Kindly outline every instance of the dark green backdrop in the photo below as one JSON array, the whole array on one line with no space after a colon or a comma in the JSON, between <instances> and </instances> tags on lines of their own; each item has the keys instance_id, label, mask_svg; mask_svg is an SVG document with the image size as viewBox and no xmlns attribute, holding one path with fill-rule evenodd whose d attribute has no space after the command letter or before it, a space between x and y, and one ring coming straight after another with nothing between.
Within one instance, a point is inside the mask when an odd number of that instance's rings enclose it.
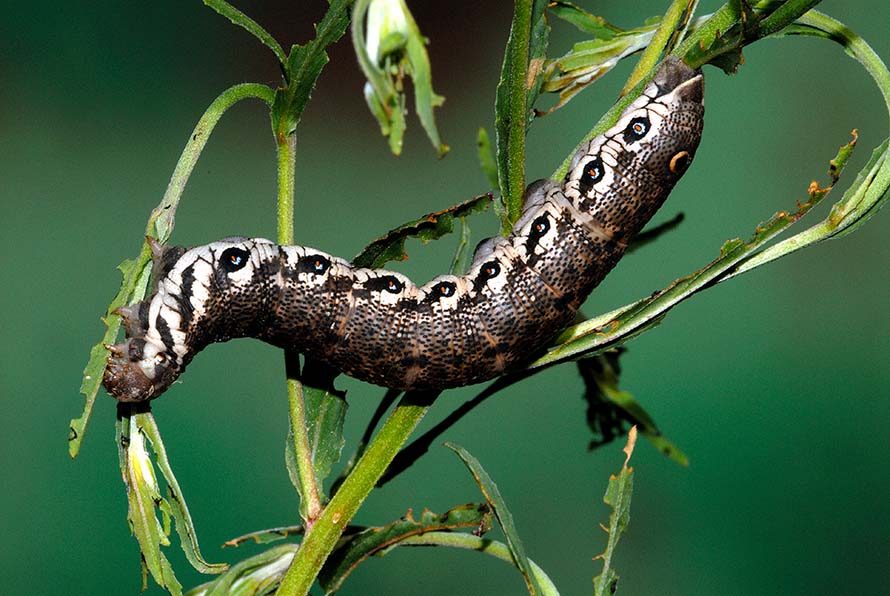
<instances>
[{"instance_id":1,"label":"dark green backdrop","mask_svg":"<svg viewBox=\"0 0 890 596\"><path fill-rule=\"evenodd\" d=\"M99 317L120 282L115 266L138 250L148 211L158 202L183 144L199 115L221 89L240 81L274 82L278 76L272 55L199 2L80 2L8 7L0 18L0 188L3 278L0 293L0 389L2 396L0 523L0 594L135 594L139 588L139 553L125 522L126 504L113 437L114 403L100 394L81 456L72 463L66 449L67 423L81 408L78 386L89 347L104 331ZM692 460L683 470L641 441L634 458L636 482L631 525L615 561L625 594L884 594L890 554L890 434L890 345L887 211L851 237L820 245L699 295L674 311L660 327L628 345L623 381ZM862 136L851 174L888 132L879 94L863 70L829 42L795 39L762 42L745 51L745 67L732 79L708 67L706 133L696 162L660 216L688 215L677 232L627 258L595 294L586 312L604 311L651 292L712 259L725 238L748 235L757 222L803 198L810 179L824 180L827 161L855 126ZM512 3L414 3L420 27L430 37L435 86L448 100L438 114L451 154L439 162L413 119L403 158L391 158L360 96L362 82L347 40L337 44L299 130L297 169L297 241L348 257L389 227L486 190L475 160L474 137L480 124L491 129L493 96ZM236 560L255 550L219 551L222 541L246 531L294 522L298 504L283 467L283 443L287 424L280 352L252 340L209 348L154 409L209 560ZM567 594L587 594L605 538L596 525L609 514L601 500L609 473L621 466L619 443L588 454L580 380L568 366L546 372L487 403L446 435L480 458L510 504L528 552ZM263 109L257 104L236 107L220 124L185 193L173 241L197 245L230 234L274 236L275 155ZM360 567L342 594L522 594L524 585L511 568L475 553L404 549ZM454 454L437 446L417 466L369 498L356 522L387 523L411 508L440 510L482 497ZM549 174L612 101L629 69L624 66L558 113L534 124L529 147L529 179ZM308 38L325 5L317 3L237 3L288 45ZM886 1L835 2L821 7L867 37L885 61L890 60L890 8ZM424 281L444 269L454 243L449 239L434 247L410 246L413 258L400 269ZM352 446L382 391L346 380L350 395L348 438ZM611 2L583 3L621 26L633 26L668 4ZM424 423L425 429L474 392L447 392ZM175 546L167 550L184 585L201 582ZM566 26L555 27L553 50L564 51L576 37Z\"/></svg>"}]
</instances>

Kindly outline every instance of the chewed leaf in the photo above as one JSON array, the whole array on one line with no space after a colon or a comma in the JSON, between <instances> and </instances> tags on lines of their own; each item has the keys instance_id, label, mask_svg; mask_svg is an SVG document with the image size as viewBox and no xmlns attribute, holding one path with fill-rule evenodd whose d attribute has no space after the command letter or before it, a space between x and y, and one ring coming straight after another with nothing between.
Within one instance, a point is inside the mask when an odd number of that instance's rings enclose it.
<instances>
[{"instance_id":1,"label":"chewed leaf","mask_svg":"<svg viewBox=\"0 0 890 596\"><path fill-rule=\"evenodd\" d=\"M124 478L128 488L128 519L131 529L139 544L142 557L142 564L157 584L175 596L181 595L181 585L176 578L161 547L169 545L169 517L165 516L164 524L158 519L156 507L165 512L167 505L158 505L164 501L160 494L152 463L138 419L145 414L134 414L119 427L125 434L120 437L119 444L126 444Z\"/></svg>"},{"instance_id":2,"label":"chewed leaf","mask_svg":"<svg viewBox=\"0 0 890 596\"><path fill-rule=\"evenodd\" d=\"M455 451L470 471L479 486L501 527L504 533L506 541L517 567L525 580L528 589L531 596L543 594L532 571L522 543L519 537L511 514L497 486L475 457L458 445L446 442L445 446Z\"/></svg>"},{"instance_id":3,"label":"chewed leaf","mask_svg":"<svg viewBox=\"0 0 890 596\"><path fill-rule=\"evenodd\" d=\"M400 261L408 258L405 248L405 243L408 238L416 238L425 243L439 238L453 231L455 218L465 217L486 210L493 199L491 193L474 197L474 198L439 212L431 213L411 222L401 225L369 244L353 260L353 265L360 267L378 268L391 261Z\"/></svg>"},{"instance_id":4,"label":"chewed leaf","mask_svg":"<svg viewBox=\"0 0 890 596\"><path fill-rule=\"evenodd\" d=\"M228 568L228 564L216 564L208 563L201 554L195 529L190 513L181 489L169 463L164 445L157 425L150 411L137 416L142 431L151 443L159 468L167 486L167 499L162 501L168 508L168 512L173 518L177 532L180 538L181 545L187 559L195 569L202 573L209 573L214 574L223 572Z\"/></svg>"},{"instance_id":5,"label":"chewed leaf","mask_svg":"<svg viewBox=\"0 0 890 596\"><path fill-rule=\"evenodd\" d=\"M488 181L490 189L493 191L498 191L498 179L497 166L489 136L485 128L479 128L477 135L477 147L480 166Z\"/></svg>"},{"instance_id":6,"label":"chewed leaf","mask_svg":"<svg viewBox=\"0 0 890 596\"><path fill-rule=\"evenodd\" d=\"M593 580L595 596L601 596L614 594L617 588L618 576L612 566L612 559L616 546L627 527L630 519L630 508L633 490L633 469L627 465L633 452L637 435L635 426L629 431L627 444L624 450L626 455L624 463L619 473L610 477L603 502L612 508L608 528L601 526L608 534L606 550L595 558L603 561L603 572Z\"/></svg>"},{"instance_id":7,"label":"chewed leaf","mask_svg":"<svg viewBox=\"0 0 890 596\"><path fill-rule=\"evenodd\" d=\"M591 449L607 444L619 436L626 434L630 425L639 427L644 436L663 454L684 466L688 466L688 458L679 448L662 434L651 417L629 392L619 388L618 384L620 373L619 358L624 349L619 349L595 356L578 360L577 364L586 387L585 396L588 405L587 420L594 437L590 445Z\"/></svg>"},{"instance_id":8,"label":"chewed leaf","mask_svg":"<svg viewBox=\"0 0 890 596\"><path fill-rule=\"evenodd\" d=\"M424 509L419 520L415 519L410 510L402 519L385 526L368 528L348 538L345 542L341 543L325 564L319 576L319 581L327 594L332 594L338 590L348 575L360 564L371 556L398 545L402 541L409 537L435 531L452 531L460 529L473 529L477 535L484 533L490 528L490 508L484 504L468 504L456 507L440 515Z\"/></svg>"},{"instance_id":9,"label":"chewed leaf","mask_svg":"<svg viewBox=\"0 0 890 596\"><path fill-rule=\"evenodd\" d=\"M84 370L80 392L85 398L84 408L80 417L70 420L68 442L70 457L75 458L79 452L80 447L104 373L108 351L105 346L115 343L120 328L121 318L114 312L120 307L126 305L133 295L142 298L148 285L151 270L149 266L151 250L146 240L139 256L135 259L125 260L118 267L123 276L121 287L109 305L103 320L108 327L101 340L91 348L90 355ZM155 219L154 215L149 223L149 227Z\"/></svg>"}]
</instances>

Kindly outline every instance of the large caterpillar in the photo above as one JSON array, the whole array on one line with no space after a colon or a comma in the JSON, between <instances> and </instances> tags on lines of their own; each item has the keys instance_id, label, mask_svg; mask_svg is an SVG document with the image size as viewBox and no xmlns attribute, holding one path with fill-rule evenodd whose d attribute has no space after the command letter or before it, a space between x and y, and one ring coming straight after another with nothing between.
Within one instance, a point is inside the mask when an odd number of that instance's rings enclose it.
<instances>
[{"instance_id":1,"label":"large caterpillar","mask_svg":"<svg viewBox=\"0 0 890 596\"><path fill-rule=\"evenodd\" d=\"M466 275L442 275L419 287L401 274L385 270L353 268L347 261L308 247L277 245L265 239L230 238L188 250L176 247L156 251L154 292L149 299L120 309L127 338L126 342L112 346L103 382L107 390L121 402L155 399L177 379L191 359L209 343L250 336L318 358L350 376L395 389L442 389L486 381L523 362L572 321L580 305L622 256L630 239L649 221L691 162L701 136L703 121L703 75L674 58L667 58L639 98L627 107L614 127L585 144L574 157L564 182L538 181L527 188L523 213L509 236L489 239L479 245Z\"/></svg>"}]
</instances>

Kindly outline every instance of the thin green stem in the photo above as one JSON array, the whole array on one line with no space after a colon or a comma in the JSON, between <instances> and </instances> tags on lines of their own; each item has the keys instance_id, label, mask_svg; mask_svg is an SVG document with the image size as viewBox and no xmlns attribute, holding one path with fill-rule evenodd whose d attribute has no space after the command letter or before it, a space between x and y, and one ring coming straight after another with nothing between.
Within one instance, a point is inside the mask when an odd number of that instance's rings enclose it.
<instances>
[{"instance_id":1,"label":"thin green stem","mask_svg":"<svg viewBox=\"0 0 890 596\"><path fill-rule=\"evenodd\" d=\"M779 7L758 24L757 33L757 38L762 38L777 32L783 29L792 23L817 4L822 0L790 0Z\"/></svg>"},{"instance_id":2,"label":"thin green stem","mask_svg":"<svg viewBox=\"0 0 890 596\"><path fill-rule=\"evenodd\" d=\"M306 420L306 407L302 384L299 379L299 354L285 350L285 366L287 373L287 390L291 428L300 485L301 505L300 509L306 528L310 527L320 514L322 507L320 491L314 469ZM292 133L277 138L278 144L278 199L277 203L278 237L279 245L294 245L294 223L295 164L296 135Z\"/></svg>"},{"instance_id":3,"label":"thin green stem","mask_svg":"<svg viewBox=\"0 0 890 596\"><path fill-rule=\"evenodd\" d=\"M638 62L622 90L621 95L625 94L641 81L653 70L660 60L661 56L675 32L680 26L685 17L687 24L694 9L694 5L698 3L694 0L673 0L660 23L650 43L643 52Z\"/></svg>"},{"instance_id":4,"label":"thin green stem","mask_svg":"<svg viewBox=\"0 0 890 596\"><path fill-rule=\"evenodd\" d=\"M277 207L278 241L280 245L294 245L294 205L295 183L295 162L296 136L293 132L276 139L278 144L277 148L278 184Z\"/></svg>"},{"instance_id":5,"label":"thin green stem","mask_svg":"<svg viewBox=\"0 0 890 596\"><path fill-rule=\"evenodd\" d=\"M408 393L402 399L354 468L325 508L303 540L277 592L276 596L304 596L308 593L324 563L336 545L342 533L399 450L428 410L436 394L422 393Z\"/></svg>"},{"instance_id":6,"label":"thin green stem","mask_svg":"<svg viewBox=\"0 0 890 596\"><path fill-rule=\"evenodd\" d=\"M291 352L285 352L286 371L288 369L287 389L291 430L294 441L294 445L299 481L301 488L301 511L306 529L310 528L321 512L322 505L317 478L315 474L306 422L306 408L302 384L294 371L294 365L299 365L299 355Z\"/></svg>"},{"instance_id":7,"label":"thin green stem","mask_svg":"<svg viewBox=\"0 0 890 596\"><path fill-rule=\"evenodd\" d=\"M273 103L275 94L274 90L265 85L252 83L234 85L223 92L211 103L194 128L174 170L160 205L153 212L149 227L153 224L156 237L163 243L168 238L173 226L173 217L186 184L215 126L225 112L235 104L244 99L253 98L262 100L271 108Z\"/></svg>"}]
</instances>

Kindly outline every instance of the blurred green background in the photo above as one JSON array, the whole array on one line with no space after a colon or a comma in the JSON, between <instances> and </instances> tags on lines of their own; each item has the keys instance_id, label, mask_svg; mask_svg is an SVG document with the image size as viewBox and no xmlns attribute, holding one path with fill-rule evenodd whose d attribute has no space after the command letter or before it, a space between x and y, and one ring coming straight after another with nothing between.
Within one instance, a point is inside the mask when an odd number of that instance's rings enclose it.
<instances>
[{"instance_id":1,"label":"blurred green background","mask_svg":"<svg viewBox=\"0 0 890 596\"><path fill-rule=\"evenodd\" d=\"M3 398L0 464L8 488L0 490L0 594L136 594L140 587L139 550L126 525L126 501L113 438L114 401L101 394L79 459L67 457L67 423L81 411L80 376L90 347L104 331L99 317L119 286L118 262L137 253L149 210L158 202L184 142L200 114L219 91L242 80L274 84L279 75L272 54L200 3L164 1L150 3L86 2L9 5L0 18L0 191L3 280L0 292L0 388ZM692 461L684 470L641 441L635 454L636 484L631 525L615 559L623 594L886 594L890 551L890 432L890 350L888 217L886 209L853 236L812 248L699 295L672 312L661 326L628 345L622 380ZM686 222L659 242L626 258L594 295L586 310L600 313L649 293L711 260L725 238L748 235L757 222L803 198L810 179L824 181L827 163L855 126L861 138L847 181L888 132L879 94L863 70L834 45L809 38L763 41L745 51L745 65L734 78L708 67L706 133L695 164L659 216L659 222L683 210ZM390 227L487 190L474 156L477 127L491 128L494 92L512 3L411 3L429 45L436 91L448 98L438 117L451 153L440 162L412 119L403 158L392 158L361 98L362 80L347 38L337 45L298 131L297 241L348 257ZM236 561L258 550L217 548L228 537L297 520L297 500L282 463L287 422L281 353L254 340L210 347L154 409L208 560ZM609 515L601 500L608 476L621 465L620 442L588 454L581 382L570 365L538 375L489 401L445 435L475 454L501 487L531 557L549 572L564 594L589 594L606 536L596 526ZM233 108L216 130L185 194L172 241L197 245L231 234L274 236L275 153L264 108L256 103ZM522 580L509 566L475 553L405 548L359 567L342 594L427 594L522 594ZM413 469L370 496L355 522L384 525L412 508L438 511L482 497L453 453L437 445ZM615 98L632 63L628 62L559 112L535 123L529 141L529 180L549 174ZM287 46L308 39L325 3L237 2ZM834 2L820 6L864 36L885 60L890 60L890 6L886 1ZM350 399L346 449L352 448L383 390L344 379ZM434 246L411 245L412 259L398 268L424 281L445 269L454 245L450 237ZM667 1L582 3L622 27L663 11ZM446 392L422 426L426 429L476 391ZM186 587L201 582L175 545L166 552ZM551 54L564 52L580 35L556 22ZM476 233L495 228L490 212L472 222ZM720 4L702 1L703 13Z\"/></svg>"}]
</instances>

